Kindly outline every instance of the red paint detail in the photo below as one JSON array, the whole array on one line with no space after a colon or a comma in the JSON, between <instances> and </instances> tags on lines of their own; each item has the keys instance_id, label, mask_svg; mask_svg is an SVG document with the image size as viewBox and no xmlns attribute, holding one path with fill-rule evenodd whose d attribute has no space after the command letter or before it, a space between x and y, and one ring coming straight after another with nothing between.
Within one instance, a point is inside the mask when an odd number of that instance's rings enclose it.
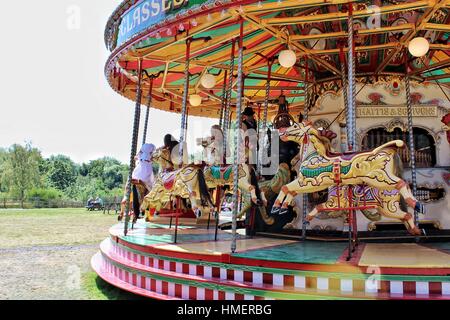
<instances>
[{"instance_id":1,"label":"red paint detail","mask_svg":"<svg viewBox=\"0 0 450 320\"><path fill-rule=\"evenodd\" d=\"M242 294L235 294L235 300L237 300L241 301L245 299L245 296Z\"/></svg>"},{"instance_id":2,"label":"red paint detail","mask_svg":"<svg viewBox=\"0 0 450 320\"><path fill-rule=\"evenodd\" d=\"M163 281L162 284L162 293L166 295L170 294L169 293L169 283L165 281Z\"/></svg>"},{"instance_id":3,"label":"red paint detail","mask_svg":"<svg viewBox=\"0 0 450 320\"><path fill-rule=\"evenodd\" d=\"M436 294L441 295L442 293L442 283L440 282L429 282L429 293L432 294Z\"/></svg>"},{"instance_id":4,"label":"red paint detail","mask_svg":"<svg viewBox=\"0 0 450 320\"><path fill-rule=\"evenodd\" d=\"M188 264L184 263L182 265L182 273L187 274L189 274L190 269Z\"/></svg>"},{"instance_id":5,"label":"red paint detail","mask_svg":"<svg viewBox=\"0 0 450 320\"><path fill-rule=\"evenodd\" d=\"M234 280L234 270L230 269L227 269L227 280Z\"/></svg>"},{"instance_id":6,"label":"red paint detail","mask_svg":"<svg viewBox=\"0 0 450 320\"><path fill-rule=\"evenodd\" d=\"M199 266L201 265L197 266L197 275L202 276L204 275L204 266Z\"/></svg>"},{"instance_id":7,"label":"red paint detail","mask_svg":"<svg viewBox=\"0 0 450 320\"><path fill-rule=\"evenodd\" d=\"M269 273L264 273L263 276L263 283L266 284L273 284L273 274Z\"/></svg>"},{"instance_id":8,"label":"red paint detail","mask_svg":"<svg viewBox=\"0 0 450 320\"><path fill-rule=\"evenodd\" d=\"M195 287L191 287L190 285L189 290L189 298L193 300L197 300L197 288Z\"/></svg>"},{"instance_id":9,"label":"red paint detail","mask_svg":"<svg viewBox=\"0 0 450 320\"><path fill-rule=\"evenodd\" d=\"M384 293L390 293L390 281L380 281L379 284L379 292Z\"/></svg>"},{"instance_id":10,"label":"red paint detail","mask_svg":"<svg viewBox=\"0 0 450 320\"><path fill-rule=\"evenodd\" d=\"M205 300L210 301L214 300L214 291L210 289L205 289Z\"/></svg>"},{"instance_id":11,"label":"red paint detail","mask_svg":"<svg viewBox=\"0 0 450 320\"><path fill-rule=\"evenodd\" d=\"M175 272L176 272L176 262L172 262L171 260L170 265L170 271Z\"/></svg>"},{"instance_id":12,"label":"red paint detail","mask_svg":"<svg viewBox=\"0 0 450 320\"><path fill-rule=\"evenodd\" d=\"M248 271L244 271L244 281L247 282L252 282L253 280L253 272Z\"/></svg>"},{"instance_id":13,"label":"red paint detail","mask_svg":"<svg viewBox=\"0 0 450 320\"><path fill-rule=\"evenodd\" d=\"M182 298L182 285L178 284L175 284L175 296L179 298Z\"/></svg>"},{"instance_id":14,"label":"red paint detail","mask_svg":"<svg viewBox=\"0 0 450 320\"><path fill-rule=\"evenodd\" d=\"M408 281L404 281L403 284L403 292L409 294L415 294L416 292L416 283L414 282Z\"/></svg>"},{"instance_id":15,"label":"red paint detail","mask_svg":"<svg viewBox=\"0 0 450 320\"><path fill-rule=\"evenodd\" d=\"M293 287L295 284L295 277L292 275L284 275L284 286L287 287Z\"/></svg>"},{"instance_id":16,"label":"red paint detail","mask_svg":"<svg viewBox=\"0 0 450 320\"><path fill-rule=\"evenodd\" d=\"M137 276L138 275L134 274L132 276L132 284L135 286L137 286Z\"/></svg>"},{"instance_id":17,"label":"red paint detail","mask_svg":"<svg viewBox=\"0 0 450 320\"><path fill-rule=\"evenodd\" d=\"M225 292L221 291L219 291L219 300L225 300L226 296Z\"/></svg>"}]
</instances>

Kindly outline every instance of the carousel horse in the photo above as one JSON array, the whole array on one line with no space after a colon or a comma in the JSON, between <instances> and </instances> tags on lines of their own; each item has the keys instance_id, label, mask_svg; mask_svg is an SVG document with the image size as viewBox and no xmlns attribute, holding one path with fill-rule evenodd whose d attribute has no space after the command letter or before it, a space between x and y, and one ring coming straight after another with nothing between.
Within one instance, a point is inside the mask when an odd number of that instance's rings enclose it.
<instances>
[{"instance_id":1,"label":"carousel horse","mask_svg":"<svg viewBox=\"0 0 450 320\"><path fill-rule=\"evenodd\" d=\"M155 180L153 170L152 156L156 148L153 144L144 144L135 158L136 166L132 174L130 203L134 213L135 213L135 220L139 215L139 207L145 196L153 187ZM119 221L122 220L125 213L126 199L126 187L124 197L121 203L121 211L119 217Z\"/></svg>"},{"instance_id":2,"label":"carousel horse","mask_svg":"<svg viewBox=\"0 0 450 320\"><path fill-rule=\"evenodd\" d=\"M383 190L361 185L356 185L353 191L353 204L370 206L374 206L376 209L364 209L360 210L366 218L372 221L380 221L383 216L396 219L402 219L403 215L399 216L396 212L402 210L403 203L400 195L397 190L389 191ZM315 218L320 217L322 209L337 209L339 206L344 207L349 206L347 195L348 191L347 186L342 187L334 186L328 189L327 201L318 205L307 215L306 220L309 222ZM331 142L337 135L329 131L319 131L323 141L327 147L327 151L332 152L331 147ZM344 217L348 214L344 209L337 211L331 211L323 214L328 218L337 218ZM301 213L293 221L284 228L288 229L300 229L302 222ZM292 166L299 176L302 162L300 152L292 161Z\"/></svg>"},{"instance_id":3,"label":"carousel horse","mask_svg":"<svg viewBox=\"0 0 450 320\"><path fill-rule=\"evenodd\" d=\"M177 197L190 200L194 211L201 210L205 210L213 206L210 194L209 194L202 168L195 165L187 165L177 170L173 170L174 166L170 158L170 151L166 148L161 148L154 153L152 160L159 164L160 170L153 188L145 198L141 206L141 211L146 211L152 209L159 211Z\"/></svg>"},{"instance_id":4,"label":"carousel horse","mask_svg":"<svg viewBox=\"0 0 450 320\"><path fill-rule=\"evenodd\" d=\"M398 140L389 142L371 151L348 154L333 154L327 151L326 145L323 141L319 132L314 128L310 122L295 123L288 128L280 128L281 139L285 141L295 141L301 145L301 165L297 179L289 184L283 187L273 207L273 213L280 213L282 207L286 208L298 193L315 193L336 186L366 185L375 189L391 192L398 191L405 200L408 206L419 212L424 214L424 207L413 195L407 183L397 176L398 166L398 149L404 147L404 141ZM410 233L419 236L422 232L415 226L414 215L399 209L395 214L397 218L405 222Z\"/></svg>"}]
</instances>

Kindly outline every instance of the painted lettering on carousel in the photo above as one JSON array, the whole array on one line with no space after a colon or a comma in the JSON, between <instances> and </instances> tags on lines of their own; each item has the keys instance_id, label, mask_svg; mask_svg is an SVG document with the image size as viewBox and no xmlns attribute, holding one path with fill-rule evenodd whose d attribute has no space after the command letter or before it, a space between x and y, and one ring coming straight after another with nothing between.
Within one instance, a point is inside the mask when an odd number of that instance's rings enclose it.
<instances>
[{"instance_id":1,"label":"painted lettering on carousel","mask_svg":"<svg viewBox=\"0 0 450 320\"><path fill-rule=\"evenodd\" d=\"M206 2L206 0L144 0L135 5L123 15L119 26L118 35L116 46L119 46L140 32L165 19L168 15L175 14L181 10L189 8Z\"/></svg>"},{"instance_id":2,"label":"painted lettering on carousel","mask_svg":"<svg viewBox=\"0 0 450 320\"><path fill-rule=\"evenodd\" d=\"M407 109L406 105L399 105L395 106L358 106L356 114L358 118L381 117L407 117ZM437 117L438 113L437 106L429 105L414 105L413 108L413 117Z\"/></svg>"}]
</instances>

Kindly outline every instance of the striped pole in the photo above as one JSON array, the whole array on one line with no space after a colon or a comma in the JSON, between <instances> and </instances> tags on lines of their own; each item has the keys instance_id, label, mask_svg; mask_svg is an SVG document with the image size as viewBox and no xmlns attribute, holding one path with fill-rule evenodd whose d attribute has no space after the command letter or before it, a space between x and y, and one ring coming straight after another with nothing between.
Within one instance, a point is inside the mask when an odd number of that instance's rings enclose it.
<instances>
[{"instance_id":1,"label":"striped pole","mask_svg":"<svg viewBox=\"0 0 450 320\"><path fill-rule=\"evenodd\" d=\"M190 67L190 51L191 43L192 39L190 38L186 40L186 50L185 73L185 80L183 96L182 104L181 121L181 130L179 146L179 164L181 165L183 161L184 157L184 145L186 134L187 105L188 103L189 89L190 75L189 71Z\"/></svg>"},{"instance_id":2,"label":"striped pole","mask_svg":"<svg viewBox=\"0 0 450 320\"><path fill-rule=\"evenodd\" d=\"M133 128L131 148L130 161L130 167L128 179L126 187L126 201L124 231L124 235L127 236L130 217L129 215L130 211L130 199L131 193L132 175L135 168L135 158L137 151L138 138L139 134L139 130L141 111L142 87L142 57L138 61L138 80L137 85L136 100L134 122Z\"/></svg>"},{"instance_id":3,"label":"striped pole","mask_svg":"<svg viewBox=\"0 0 450 320\"><path fill-rule=\"evenodd\" d=\"M229 134L229 130L231 122L231 102L232 96L233 78L235 59L235 39L232 39L232 45L230 63L230 70L228 76L228 89L227 93L225 110L224 114L223 133L224 137L223 138L223 150L225 163L226 165L226 161L228 154L228 146L227 148Z\"/></svg>"},{"instance_id":4,"label":"striped pole","mask_svg":"<svg viewBox=\"0 0 450 320\"><path fill-rule=\"evenodd\" d=\"M416 165L415 150L415 146L413 128L413 120L412 103L410 87L410 80L408 74L406 73L405 79L407 110L408 129L409 139L409 145L410 161L412 180L412 191L414 196L417 197L417 174ZM420 226L418 221L419 217L418 212L414 209L414 216L416 227Z\"/></svg>"},{"instance_id":5,"label":"striped pole","mask_svg":"<svg viewBox=\"0 0 450 320\"><path fill-rule=\"evenodd\" d=\"M305 91L304 116L304 121L307 121L309 116L310 100L310 95L309 74L309 70L308 59L306 55L305 57L305 85L304 83ZM307 223L306 219L308 212L308 195L309 194L305 193L302 196L303 200L303 204L302 235L302 240L306 240ZM303 157L303 153L301 156ZM302 147L305 148L306 146Z\"/></svg>"},{"instance_id":6,"label":"striped pole","mask_svg":"<svg viewBox=\"0 0 450 320\"><path fill-rule=\"evenodd\" d=\"M149 119L149 115L151 107L152 100L152 96L153 84L154 78L152 77L151 76L150 81L149 94L148 99L146 115L145 122L143 137L143 145L147 142L147 138Z\"/></svg>"},{"instance_id":7,"label":"striped pole","mask_svg":"<svg viewBox=\"0 0 450 320\"><path fill-rule=\"evenodd\" d=\"M238 195L239 190L238 187L239 180L240 152L240 145L239 145L241 138L240 125L242 118L242 108L243 86L243 52L244 22L241 17L240 26L239 48L238 61L238 69L237 90L237 94L236 127L237 133L235 136L234 161L233 169L234 179L233 211L232 222L232 229L233 235L232 240L231 251L235 254L237 247L237 220L239 200Z\"/></svg>"},{"instance_id":8,"label":"striped pole","mask_svg":"<svg viewBox=\"0 0 450 320\"><path fill-rule=\"evenodd\" d=\"M356 62L354 40L354 30L353 9L353 5L351 2L349 5L348 32L348 46L349 50L348 57L348 98L347 119L348 147L349 151L354 151L356 147L356 116L355 118L356 110L356 85L355 72Z\"/></svg>"}]
</instances>

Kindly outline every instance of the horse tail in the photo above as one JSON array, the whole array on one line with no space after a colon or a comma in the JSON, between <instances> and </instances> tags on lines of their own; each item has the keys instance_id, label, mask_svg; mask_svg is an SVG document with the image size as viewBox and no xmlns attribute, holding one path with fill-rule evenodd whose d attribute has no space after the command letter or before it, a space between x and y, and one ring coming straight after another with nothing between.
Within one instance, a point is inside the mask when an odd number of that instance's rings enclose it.
<instances>
[{"instance_id":1,"label":"horse tail","mask_svg":"<svg viewBox=\"0 0 450 320\"><path fill-rule=\"evenodd\" d=\"M261 191L259 187L258 181L255 170L252 166L249 166L250 176L250 181L251 185L255 187L255 192L258 200L262 200L261 197Z\"/></svg>"},{"instance_id":2,"label":"horse tail","mask_svg":"<svg viewBox=\"0 0 450 320\"><path fill-rule=\"evenodd\" d=\"M206 183L206 181L204 173L202 169L198 169L198 175L199 189L202 206L210 205L214 208L214 204L211 198L211 194L209 193L209 189Z\"/></svg>"}]
</instances>

